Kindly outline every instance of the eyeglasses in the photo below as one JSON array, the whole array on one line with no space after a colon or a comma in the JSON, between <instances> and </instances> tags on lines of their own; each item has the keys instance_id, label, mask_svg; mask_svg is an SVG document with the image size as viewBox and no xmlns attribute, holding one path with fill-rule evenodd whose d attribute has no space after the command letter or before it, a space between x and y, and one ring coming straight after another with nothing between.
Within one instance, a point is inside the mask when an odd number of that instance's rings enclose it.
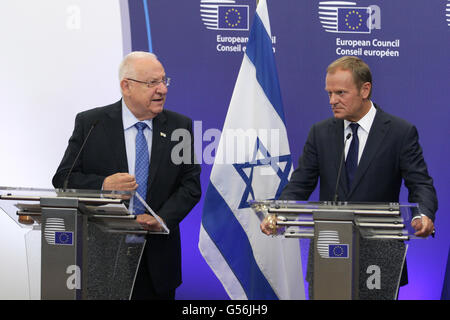
<instances>
[{"instance_id":1,"label":"eyeglasses","mask_svg":"<svg viewBox=\"0 0 450 320\"><path fill-rule=\"evenodd\" d=\"M133 79L129 78L126 78L126 80L134 81L135 82L145 84L148 88L152 88L157 86L162 83L163 84L167 87L171 84L170 83L171 78L165 77L164 77L160 80L155 80L148 82Z\"/></svg>"}]
</instances>

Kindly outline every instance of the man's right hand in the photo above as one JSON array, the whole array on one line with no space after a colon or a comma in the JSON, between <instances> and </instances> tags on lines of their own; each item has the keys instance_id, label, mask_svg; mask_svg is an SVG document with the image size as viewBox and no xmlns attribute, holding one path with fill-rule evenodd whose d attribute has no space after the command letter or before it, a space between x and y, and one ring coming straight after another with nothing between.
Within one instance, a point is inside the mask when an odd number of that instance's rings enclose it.
<instances>
[{"instance_id":1,"label":"man's right hand","mask_svg":"<svg viewBox=\"0 0 450 320\"><path fill-rule=\"evenodd\" d=\"M138 186L136 182L135 177L127 173L116 173L105 178L105 179L103 183L103 190L107 190L128 191L132 191L136 190Z\"/></svg>"},{"instance_id":2,"label":"man's right hand","mask_svg":"<svg viewBox=\"0 0 450 320\"><path fill-rule=\"evenodd\" d=\"M265 234L268 235L276 235L278 230L276 223L277 219L277 217L278 216L270 214L272 215L267 215L261 223L260 226L261 231Z\"/></svg>"}]
</instances>

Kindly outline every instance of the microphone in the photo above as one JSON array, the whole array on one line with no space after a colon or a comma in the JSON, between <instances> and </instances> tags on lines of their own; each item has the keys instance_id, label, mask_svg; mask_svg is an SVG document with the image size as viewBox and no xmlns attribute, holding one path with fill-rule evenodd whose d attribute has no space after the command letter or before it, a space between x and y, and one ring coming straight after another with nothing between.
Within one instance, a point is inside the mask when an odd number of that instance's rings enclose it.
<instances>
[{"instance_id":1,"label":"microphone","mask_svg":"<svg viewBox=\"0 0 450 320\"><path fill-rule=\"evenodd\" d=\"M92 124L85 139L84 140L82 145L73 163L64 181L63 186L63 190L66 190L67 188L69 178L76 163L90 135L95 126L99 123L100 120L97 120L92 123Z\"/></svg>"},{"instance_id":2,"label":"microphone","mask_svg":"<svg viewBox=\"0 0 450 320\"><path fill-rule=\"evenodd\" d=\"M343 163L344 158L345 154L345 147L347 142L353 134L349 133L348 134L345 138L343 151L342 151L340 164L338 172L336 185L335 190L334 198L334 202L337 202L338 198L338 187L340 179Z\"/></svg>"}]
</instances>

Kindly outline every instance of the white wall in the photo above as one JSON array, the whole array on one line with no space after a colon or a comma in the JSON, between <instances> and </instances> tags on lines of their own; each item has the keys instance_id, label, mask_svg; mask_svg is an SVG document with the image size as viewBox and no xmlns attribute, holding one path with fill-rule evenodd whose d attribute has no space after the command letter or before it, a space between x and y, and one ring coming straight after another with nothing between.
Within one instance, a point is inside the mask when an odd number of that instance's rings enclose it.
<instances>
[{"instance_id":1,"label":"white wall","mask_svg":"<svg viewBox=\"0 0 450 320\"><path fill-rule=\"evenodd\" d=\"M0 186L17 186L51 188L51 179L62 157L73 128L76 113L84 110L114 102L120 98L117 70L123 54L120 6L119 1L105 0L15 0L11 1L0 1L0 38L2 51L0 61L0 111ZM24 230L0 210L0 299L30 299L26 267L24 235L31 229Z\"/></svg>"}]
</instances>

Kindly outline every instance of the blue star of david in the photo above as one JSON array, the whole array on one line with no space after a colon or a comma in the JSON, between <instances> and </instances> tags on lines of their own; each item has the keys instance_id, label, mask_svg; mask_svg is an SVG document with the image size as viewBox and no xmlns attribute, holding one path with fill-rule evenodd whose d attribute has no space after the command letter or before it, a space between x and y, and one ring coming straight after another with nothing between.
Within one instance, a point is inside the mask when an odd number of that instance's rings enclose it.
<instances>
[{"instance_id":1,"label":"blue star of david","mask_svg":"<svg viewBox=\"0 0 450 320\"><path fill-rule=\"evenodd\" d=\"M254 174L254 167L270 165L276 173L280 179L280 183L274 196L276 200L279 196L283 188L288 182L288 178L290 171L292 162L290 154L276 157L272 157L266 148L258 138L257 138L255 150L253 156L253 160L250 162L239 164L233 164L234 167L243 180L246 186L244 191L238 208L241 209L251 207L248 203L249 195L253 201L255 198L254 191L252 187L252 183ZM259 150L264 157L265 158L255 160ZM278 164L286 161L286 165L283 171ZM250 173L248 176L244 170L250 168Z\"/></svg>"}]
</instances>

